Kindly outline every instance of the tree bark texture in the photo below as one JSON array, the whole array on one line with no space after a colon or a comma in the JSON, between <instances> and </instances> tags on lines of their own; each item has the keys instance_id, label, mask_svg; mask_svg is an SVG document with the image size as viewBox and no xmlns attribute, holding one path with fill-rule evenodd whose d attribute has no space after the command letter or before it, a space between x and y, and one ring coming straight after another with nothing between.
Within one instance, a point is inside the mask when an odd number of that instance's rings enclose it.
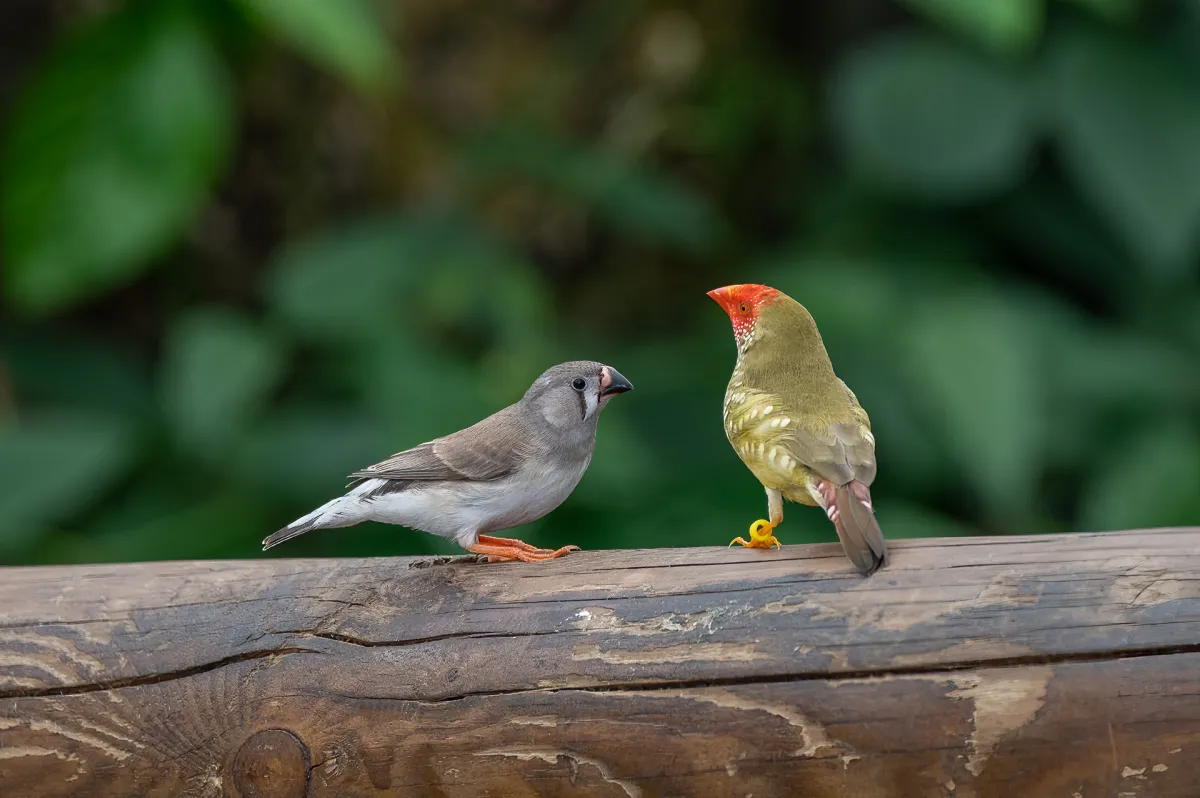
<instances>
[{"instance_id":1,"label":"tree bark texture","mask_svg":"<svg viewBox=\"0 0 1200 798\"><path fill-rule=\"evenodd\" d=\"M1200 788L1200 528L1071 535L895 541L889 566L868 579L858 577L835 544L784 547L781 551L710 548L583 552L540 564L481 564L465 558L183 562L0 569L0 794L6 796L603 796L1010 797L1198 796Z\"/></svg>"}]
</instances>

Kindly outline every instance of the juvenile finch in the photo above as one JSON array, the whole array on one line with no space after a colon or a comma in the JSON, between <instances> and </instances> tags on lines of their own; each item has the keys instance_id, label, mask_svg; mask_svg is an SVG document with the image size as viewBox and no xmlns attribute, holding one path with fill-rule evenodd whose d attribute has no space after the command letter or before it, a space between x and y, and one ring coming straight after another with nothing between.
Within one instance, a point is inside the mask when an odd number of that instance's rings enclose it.
<instances>
[{"instance_id":1,"label":"juvenile finch","mask_svg":"<svg viewBox=\"0 0 1200 798\"><path fill-rule=\"evenodd\" d=\"M351 526L369 520L400 525L452 539L469 552L487 555L489 562L502 560L541 561L559 557L579 547L567 546L554 550L540 549L516 539L495 537L490 534L539 519L559 506L572 492L587 469L594 450L599 415L611 397L633 389L631 384L615 369L597 362L579 361L556 365L540 375L520 400L468 428L395 454L389 459L352 474L348 492L272 534L263 541L264 550L312 530Z\"/></svg>"},{"instance_id":2,"label":"juvenile finch","mask_svg":"<svg viewBox=\"0 0 1200 798\"><path fill-rule=\"evenodd\" d=\"M783 519L783 499L822 508L833 523L848 558L862 574L869 575L886 563L886 544L874 515L869 488L876 475L875 443L868 416L846 384L836 376L813 318L803 306L776 289L763 285L747 284L722 287L708 293L731 318L737 349L737 361L725 395L723 412L726 435L738 455L767 491L769 520L757 520L750 526L750 542L737 537L732 543L764 549L780 545L773 532Z\"/></svg>"}]
</instances>

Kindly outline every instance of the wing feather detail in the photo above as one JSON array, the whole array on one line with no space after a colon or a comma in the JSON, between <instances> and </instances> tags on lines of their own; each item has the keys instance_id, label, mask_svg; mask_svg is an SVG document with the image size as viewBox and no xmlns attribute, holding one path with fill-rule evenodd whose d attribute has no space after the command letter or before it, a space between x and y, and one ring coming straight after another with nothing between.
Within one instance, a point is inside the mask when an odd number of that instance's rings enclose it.
<instances>
[{"instance_id":1,"label":"wing feather detail","mask_svg":"<svg viewBox=\"0 0 1200 798\"><path fill-rule=\"evenodd\" d=\"M534 449L531 439L512 405L466 429L400 452L381 462L351 474L352 479L368 478L421 481L484 481L498 479L515 472Z\"/></svg>"}]
</instances>

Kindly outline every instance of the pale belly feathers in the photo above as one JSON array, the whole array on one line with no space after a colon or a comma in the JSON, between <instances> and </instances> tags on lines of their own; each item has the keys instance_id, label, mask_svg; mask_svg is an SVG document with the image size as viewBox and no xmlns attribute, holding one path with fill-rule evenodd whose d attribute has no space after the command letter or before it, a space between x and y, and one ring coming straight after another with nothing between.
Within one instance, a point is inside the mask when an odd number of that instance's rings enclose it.
<instances>
[{"instance_id":1,"label":"pale belly feathers","mask_svg":"<svg viewBox=\"0 0 1200 798\"><path fill-rule=\"evenodd\" d=\"M478 535L508 529L539 519L558 507L577 486L589 463L586 459L577 467L545 469L526 468L515 474L492 481L417 484L404 490L369 497L365 496L380 486L382 480L369 480L354 488L345 498L356 499L357 508L367 520L404 526L455 540L463 547L475 543Z\"/></svg>"},{"instance_id":2,"label":"pale belly feathers","mask_svg":"<svg viewBox=\"0 0 1200 798\"><path fill-rule=\"evenodd\" d=\"M786 442L795 427L795 419L771 397L731 384L726 394L724 406L724 424L727 437L738 456L764 487L779 490L788 501L817 506L819 501L812 495L815 487L811 471L794 457Z\"/></svg>"}]
</instances>

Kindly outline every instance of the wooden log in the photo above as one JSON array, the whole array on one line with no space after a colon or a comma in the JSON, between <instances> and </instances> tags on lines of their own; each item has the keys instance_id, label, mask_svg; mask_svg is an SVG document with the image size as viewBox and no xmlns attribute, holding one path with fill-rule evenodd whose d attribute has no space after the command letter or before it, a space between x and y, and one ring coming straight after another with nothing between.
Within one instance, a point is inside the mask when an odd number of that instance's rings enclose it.
<instances>
[{"instance_id":1,"label":"wooden log","mask_svg":"<svg viewBox=\"0 0 1200 798\"><path fill-rule=\"evenodd\" d=\"M856 576L836 545L792 546L773 552L717 548L586 552L535 565L406 559L229 561L0 569L0 794L6 796L107 795L270 796L784 796L1080 796L1197 796L1200 782L1200 528L1077 535L896 541L889 567L868 579Z\"/></svg>"}]
</instances>

